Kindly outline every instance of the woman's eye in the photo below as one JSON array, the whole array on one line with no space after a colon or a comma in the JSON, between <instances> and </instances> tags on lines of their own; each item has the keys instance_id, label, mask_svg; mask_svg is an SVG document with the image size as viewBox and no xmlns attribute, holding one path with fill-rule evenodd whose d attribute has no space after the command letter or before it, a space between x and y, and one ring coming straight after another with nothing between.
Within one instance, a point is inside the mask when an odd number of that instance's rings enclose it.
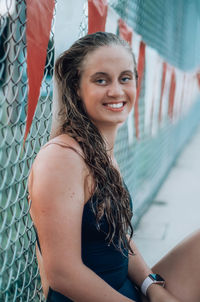
<instances>
[{"instance_id":1,"label":"woman's eye","mask_svg":"<svg viewBox=\"0 0 200 302\"><path fill-rule=\"evenodd\" d=\"M120 80L124 83L125 83L129 81L130 79L131 81L131 78L126 76L127 77L124 77Z\"/></svg>"},{"instance_id":2,"label":"woman's eye","mask_svg":"<svg viewBox=\"0 0 200 302\"><path fill-rule=\"evenodd\" d=\"M106 80L104 79L98 79L97 78L96 83L102 85L106 84Z\"/></svg>"}]
</instances>

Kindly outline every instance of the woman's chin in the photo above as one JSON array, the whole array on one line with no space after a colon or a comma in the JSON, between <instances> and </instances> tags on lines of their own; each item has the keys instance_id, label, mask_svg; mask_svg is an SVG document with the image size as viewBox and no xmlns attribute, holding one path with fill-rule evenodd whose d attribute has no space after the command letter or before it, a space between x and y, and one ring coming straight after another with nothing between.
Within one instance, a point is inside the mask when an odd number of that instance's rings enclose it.
<instances>
[{"instance_id":1,"label":"woman's chin","mask_svg":"<svg viewBox=\"0 0 200 302\"><path fill-rule=\"evenodd\" d=\"M105 122L99 121L93 121L93 122L96 126L99 129L103 129L105 130L106 128L111 129L109 128L113 128L114 131L115 127L117 129L123 125L126 121L128 119L117 119L119 120L111 121L103 121Z\"/></svg>"}]
</instances>

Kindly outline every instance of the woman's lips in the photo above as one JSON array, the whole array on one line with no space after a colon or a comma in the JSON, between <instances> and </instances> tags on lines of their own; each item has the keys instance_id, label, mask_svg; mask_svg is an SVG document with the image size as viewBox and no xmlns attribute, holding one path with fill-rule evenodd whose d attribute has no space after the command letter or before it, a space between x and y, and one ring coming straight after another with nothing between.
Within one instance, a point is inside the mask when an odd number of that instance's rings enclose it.
<instances>
[{"instance_id":1,"label":"woman's lips","mask_svg":"<svg viewBox=\"0 0 200 302\"><path fill-rule=\"evenodd\" d=\"M114 111L122 111L126 103L127 102L111 102L109 103L102 104L109 110Z\"/></svg>"}]
</instances>

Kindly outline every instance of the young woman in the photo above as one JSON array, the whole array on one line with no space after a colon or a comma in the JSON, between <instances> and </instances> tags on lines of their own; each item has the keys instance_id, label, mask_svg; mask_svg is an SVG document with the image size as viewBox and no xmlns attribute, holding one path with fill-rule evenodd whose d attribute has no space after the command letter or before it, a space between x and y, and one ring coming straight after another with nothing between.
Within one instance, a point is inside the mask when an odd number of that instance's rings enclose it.
<instances>
[{"instance_id":1,"label":"young woman","mask_svg":"<svg viewBox=\"0 0 200 302\"><path fill-rule=\"evenodd\" d=\"M64 121L56 136L43 146L37 156L32 167L29 179L29 189L31 204L30 212L37 232L37 244L36 249L44 293L48 301L105 302L151 301L156 302L200 302L200 233L197 233L176 248L151 270L145 263L131 238L133 233L131 224L132 210L130 197L121 175L114 157L113 148L118 127L126 120L134 104L137 82L137 74L134 56L128 44L113 34L100 32L94 34L85 36L74 43L71 48L62 54L55 64L55 72L64 106ZM163 278L149 274L153 273L159 273ZM161 286L164 282L162 278L167 282L165 288ZM141 288L146 297L140 292Z\"/></svg>"}]
</instances>

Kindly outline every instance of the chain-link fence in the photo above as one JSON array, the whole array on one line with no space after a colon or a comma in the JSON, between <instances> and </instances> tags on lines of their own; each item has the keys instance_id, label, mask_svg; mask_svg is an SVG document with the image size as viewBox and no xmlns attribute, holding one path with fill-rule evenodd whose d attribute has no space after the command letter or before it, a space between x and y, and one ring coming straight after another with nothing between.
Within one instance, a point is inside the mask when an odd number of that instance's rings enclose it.
<instances>
[{"instance_id":1,"label":"chain-link fence","mask_svg":"<svg viewBox=\"0 0 200 302\"><path fill-rule=\"evenodd\" d=\"M27 179L31 165L41 146L49 139L52 114L51 113L53 89L52 82L53 67L55 54L54 47L54 22L56 18L55 13L49 40L46 63L38 104L29 135L26 141L24 151L22 149L27 112L27 100L28 88L26 52L27 48L26 37L26 0L5 0L0 2L0 150L0 274L0 301L44 301L35 253L35 235L29 213L29 206L27 200ZM192 134L199 121L200 113L200 103L197 97L197 82L193 73L182 74L181 70L176 70L177 83L173 120L168 113L168 104L170 80L170 69L166 78L166 85L163 96L162 120L159 120L159 113L162 71L161 57L149 47L146 51L145 73L143 78L139 101L139 122L140 138L136 138L135 134L133 113L129 120L120 128L115 149L117 158L126 182L133 197L135 213L134 217L135 223L152 199L178 154ZM183 1L162 1L116 0L109 2L109 6L116 14L122 18L134 29L133 41L137 59L138 57L137 44L141 38L156 49L167 61L183 70L191 69L200 64L199 52L200 32L198 15L199 5L187 4L188 14ZM87 33L87 1L80 1L82 14L78 28L73 29L78 33L77 37ZM156 85L149 87L154 68L158 72L154 74ZM186 48L186 36L192 41L193 47ZM194 31L190 30L196 23L195 32L199 38L195 39ZM183 89L182 83L184 78L187 89Z\"/></svg>"},{"instance_id":2,"label":"chain-link fence","mask_svg":"<svg viewBox=\"0 0 200 302\"><path fill-rule=\"evenodd\" d=\"M0 301L37 301L42 300L41 290L41 286L35 254L34 241L35 243L35 235L32 229L32 222L28 213L29 209L27 201L27 179L30 167L37 152L42 144L46 142L48 138L50 129L51 117L52 83L54 45L52 32L49 41L47 59L41 91L36 113L32 127L30 136L25 145L24 152L22 153L23 140L25 129L27 106L27 97L28 89L26 55L26 4L24 0L17 1L4 1L5 5L1 5L0 34L0 43L1 47L0 62L0 170L0 280Z\"/></svg>"}]
</instances>

